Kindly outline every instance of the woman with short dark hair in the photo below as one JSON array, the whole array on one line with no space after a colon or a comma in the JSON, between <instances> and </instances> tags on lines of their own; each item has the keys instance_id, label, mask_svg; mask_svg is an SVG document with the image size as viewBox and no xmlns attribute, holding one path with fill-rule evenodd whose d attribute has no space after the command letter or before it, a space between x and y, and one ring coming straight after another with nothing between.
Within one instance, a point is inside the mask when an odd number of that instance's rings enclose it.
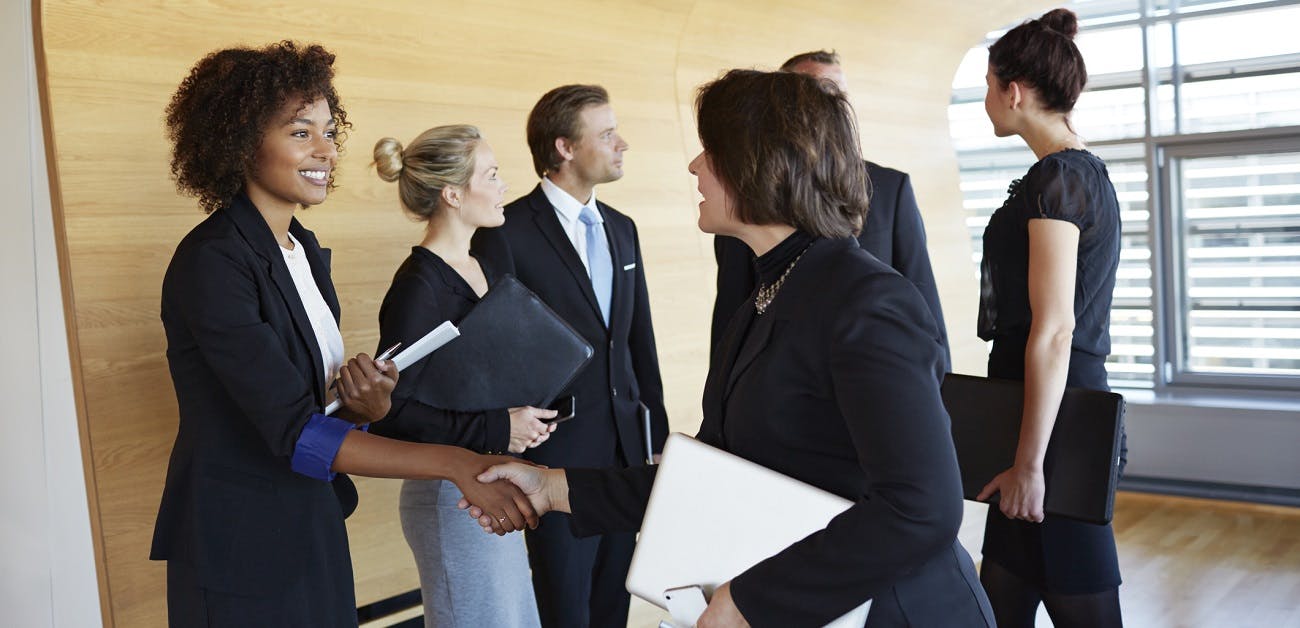
<instances>
[{"instance_id":1,"label":"woman with short dark hair","mask_svg":"<svg viewBox=\"0 0 1300 628\"><path fill-rule=\"evenodd\" d=\"M460 448L393 441L353 429L385 417L397 376L396 365L361 354L345 362L337 298L329 275L329 253L294 217L295 210L324 202L329 191L348 118L332 85L334 55L320 47L283 42L264 47L219 50L200 60L177 90L167 110L167 131L173 145L172 170L180 190L196 197L208 215L177 246L163 282L161 316L167 339L167 357L179 407L179 428L169 464L149 558L167 561L168 623L185 627L356 627L357 616L345 518L357 505L357 492L344 473L384 477L453 480L473 499L484 499L500 534L537 523L530 504L518 491L489 490L473 476L504 457L481 456ZM334 417L322 413L334 392L344 405Z\"/></svg>"},{"instance_id":2,"label":"woman with short dark hair","mask_svg":"<svg viewBox=\"0 0 1300 628\"><path fill-rule=\"evenodd\" d=\"M869 204L852 109L839 91L802 74L734 70L701 88L695 106L703 152L689 164L701 194L699 225L704 232L739 237L758 255L759 288L731 320L724 340L714 353L705 389L699 440L855 502L825 527L740 574L716 590L698 626L821 626L872 599L869 626L992 627L992 618L971 561L956 539L963 512L960 479L947 416L940 397L943 356L938 329L922 297L908 280L860 248L853 237ZM581 534L638 529L655 474L654 466L614 471L538 469L508 464L494 468L479 479L506 478L520 486L539 510L571 511L574 530ZM741 514L725 525L764 525Z\"/></svg>"},{"instance_id":3,"label":"woman with short dark hair","mask_svg":"<svg viewBox=\"0 0 1300 628\"><path fill-rule=\"evenodd\" d=\"M1065 386L1108 391L1105 361L1110 351L1109 315L1120 252L1120 209L1104 161L1087 151L1068 118L1088 78L1084 61L1073 41L1078 26L1074 13L1058 8L1012 29L989 48L986 111L998 137L1019 135L1039 159L1023 177L1012 184L1007 200L991 217L984 233L979 336L993 343L988 363L988 376L1024 380L1024 408L1015 464L992 480L977 498L1000 494L999 503L988 510L981 576L1001 628L1032 627L1039 602L1044 602L1056 628L1120 626L1122 622L1117 590L1120 580L1113 528L1044 514L1044 457Z\"/></svg>"}]
</instances>

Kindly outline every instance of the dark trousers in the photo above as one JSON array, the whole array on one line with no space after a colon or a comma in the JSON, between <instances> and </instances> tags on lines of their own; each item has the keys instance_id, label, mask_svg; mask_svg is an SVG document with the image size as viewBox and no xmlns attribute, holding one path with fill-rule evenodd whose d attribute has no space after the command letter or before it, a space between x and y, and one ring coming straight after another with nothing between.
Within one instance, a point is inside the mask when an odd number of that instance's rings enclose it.
<instances>
[{"instance_id":1,"label":"dark trousers","mask_svg":"<svg viewBox=\"0 0 1300 628\"><path fill-rule=\"evenodd\" d=\"M535 592L542 628L623 628L627 626L630 598L624 585L635 545L635 533L614 533L578 539L572 535L567 514L555 512L544 515L538 529L525 532Z\"/></svg>"}]
</instances>

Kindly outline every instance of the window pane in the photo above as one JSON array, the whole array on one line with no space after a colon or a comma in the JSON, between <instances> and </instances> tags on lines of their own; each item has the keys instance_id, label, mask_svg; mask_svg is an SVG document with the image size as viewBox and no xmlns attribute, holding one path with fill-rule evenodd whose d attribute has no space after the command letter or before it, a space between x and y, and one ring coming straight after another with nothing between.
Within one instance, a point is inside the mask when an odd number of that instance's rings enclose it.
<instances>
[{"instance_id":1,"label":"window pane","mask_svg":"<svg viewBox=\"0 0 1300 628\"><path fill-rule=\"evenodd\" d=\"M1181 309L1183 328L1181 369L1188 372L1269 375L1300 375L1300 152L1183 159L1178 165L1183 251Z\"/></svg>"},{"instance_id":2,"label":"window pane","mask_svg":"<svg viewBox=\"0 0 1300 628\"><path fill-rule=\"evenodd\" d=\"M1084 92L1079 98L1072 119L1076 130L1086 141L1096 141L1144 137L1146 116L1144 91L1141 87Z\"/></svg>"},{"instance_id":3,"label":"window pane","mask_svg":"<svg viewBox=\"0 0 1300 628\"><path fill-rule=\"evenodd\" d=\"M1300 24L1300 6L1265 10L1247 11L1238 14L1218 15L1182 20L1177 24L1177 43L1179 63L1184 66L1223 61L1240 60L1300 52L1300 38L1295 35L1296 26Z\"/></svg>"},{"instance_id":4,"label":"window pane","mask_svg":"<svg viewBox=\"0 0 1300 628\"><path fill-rule=\"evenodd\" d=\"M1081 31L1076 37L1075 41L1084 59L1089 77L1112 73L1141 70L1143 66L1141 30L1137 25L1133 26L1100 30Z\"/></svg>"},{"instance_id":5,"label":"window pane","mask_svg":"<svg viewBox=\"0 0 1300 628\"><path fill-rule=\"evenodd\" d=\"M1300 71L1285 74L1258 76L1188 83L1182 86L1183 133L1204 132L1279 126L1300 124Z\"/></svg>"}]
</instances>

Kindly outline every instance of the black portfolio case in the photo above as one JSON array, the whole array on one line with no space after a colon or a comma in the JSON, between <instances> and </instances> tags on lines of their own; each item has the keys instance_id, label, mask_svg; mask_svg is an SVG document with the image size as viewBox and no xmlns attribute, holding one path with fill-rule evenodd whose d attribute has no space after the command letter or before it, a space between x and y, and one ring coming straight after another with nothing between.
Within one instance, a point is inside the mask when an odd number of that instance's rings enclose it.
<instances>
[{"instance_id":1,"label":"black portfolio case","mask_svg":"<svg viewBox=\"0 0 1300 628\"><path fill-rule=\"evenodd\" d=\"M1044 463L1045 487L1044 512L1100 524L1108 523L1112 519L1114 498L1118 477L1118 462L1125 404L1121 394L1067 387L1051 435ZM942 397L951 419L953 437L962 476L964 498L972 500L993 477L1012 466L1019 440L1024 395L1023 382L948 373L942 385Z\"/></svg>"},{"instance_id":2,"label":"black portfolio case","mask_svg":"<svg viewBox=\"0 0 1300 628\"><path fill-rule=\"evenodd\" d=\"M451 410L473 412L522 406L547 407L577 375L594 353L590 344L513 276L507 275L499 279L458 325L460 336L432 353L415 377L421 378L415 397L426 405Z\"/></svg>"}]
</instances>

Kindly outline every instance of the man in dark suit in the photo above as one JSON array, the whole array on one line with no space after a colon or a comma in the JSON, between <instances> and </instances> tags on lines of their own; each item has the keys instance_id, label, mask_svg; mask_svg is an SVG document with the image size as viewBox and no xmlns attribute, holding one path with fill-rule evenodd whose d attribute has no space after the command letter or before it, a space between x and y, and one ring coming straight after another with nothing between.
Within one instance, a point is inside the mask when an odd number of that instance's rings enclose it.
<instances>
[{"instance_id":1,"label":"man in dark suit","mask_svg":"<svg viewBox=\"0 0 1300 628\"><path fill-rule=\"evenodd\" d=\"M527 453L529 459L548 466L607 468L640 465L660 450L668 432L643 265L635 225L631 219L596 199L595 186L622 178L623 153L629 146L617 133L616 120L605 90L597 85L566 85L546 93L534 107L527 122L528 142L540 183L532 192L506 206L504 226L479 230L472 249L502 271L512 273L591 343L595 355L561 396L576 396L576 417L553 432L547 443ZM567 514L555 513L526 535L542 626L549 628L626 626L629 601L624 582L634 546L634 534L624 533L578 539L571 533ZM649 414L649 437L643 417Z\"/></svg>"},{"instance_id":2,"label":"man in dark suit","mask_svg":"<svg viewBox=\"0 0 1300 628\"><path fill-rule=\"evenodd\" d=\"M938 328L944 347L944 369L952 370L945 325L927 247L924 226L909 177L906 173L865 161L870 183L871 199L865 223L857 238L861 247L895 269L915 286L925 300ZM712 320L711 347L716 349L727 324L740 306L753 292L755 285L752 251L739 240L725 236L714 236L715 257L718 265L717 292ZM782 65L780 70L798 73L833 82L847 95L848 89L838 55L833 52L817 51L796 55Z\"/></svg>"}]
</instances>

